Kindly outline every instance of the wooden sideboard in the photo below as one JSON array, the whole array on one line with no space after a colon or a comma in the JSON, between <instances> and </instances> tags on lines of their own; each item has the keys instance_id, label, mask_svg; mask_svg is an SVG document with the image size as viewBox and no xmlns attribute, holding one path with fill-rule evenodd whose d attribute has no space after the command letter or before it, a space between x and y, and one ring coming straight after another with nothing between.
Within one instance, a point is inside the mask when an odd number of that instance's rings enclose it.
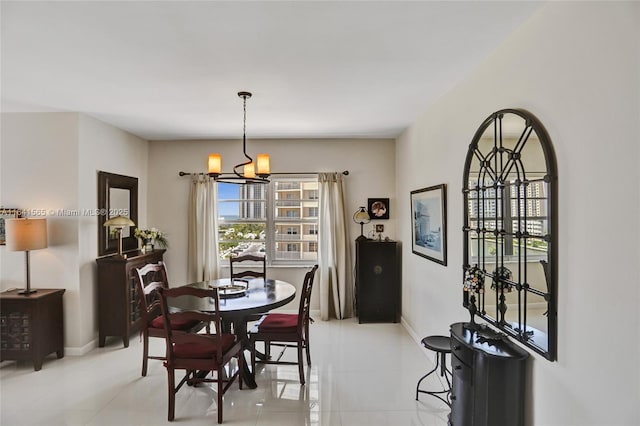
<instances>
[{"instance_id":1,"label":"wooden sideboard","mask_svg":"<svg viewBox=\"0 0 640 426\"><path fill-rule=\"evenodd\" d=\"M64 354L63 299L64 289L37 289L37 292L27 295L18 295L19 290L11 290L0 293L0 354L1 360L32 360L35 372L42 368L44 358L50 353L55 352L58 358L62 358Z\"/></svg>"},{"instance_id":2,"label":"wooden sideboard","mask_svg":"<svg viewBox=\"0 0 640 426\"><path fill-rule=\"evenodd\" d=\"M470 329L463 323L451 324L452 373L451 410L448 426L524 426L524 416L527 361L530 355L502 334L496 332L489 328L476 330Z\"/></svg>"},{"instance_id":3,"label":"wooden sideboard","mask_svg":"<svg viewBox=\"0 0 640 426\"><path fill-rule=\"evenodd\" d=\"M164 249L160 250L154 250L144 253L137 251L125 253L126 259L115 255L99 258L96 261L98 265L98 310L99 346L104 348L107 336L118 336L122 338L124 346L128 348L131 335L140 329L141 316L136 291L136 284L134 276L134 269L139 268L149 263L156 263L163 260Z\"/></svg>"}]
</instances>

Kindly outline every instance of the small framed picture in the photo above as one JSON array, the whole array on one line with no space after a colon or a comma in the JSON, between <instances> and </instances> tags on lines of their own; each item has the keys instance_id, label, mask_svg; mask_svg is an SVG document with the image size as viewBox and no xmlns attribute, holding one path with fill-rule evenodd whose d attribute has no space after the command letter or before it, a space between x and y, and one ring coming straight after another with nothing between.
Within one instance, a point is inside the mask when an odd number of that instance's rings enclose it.
<instances>
[{"instance_id":1,"label":"small framed picture","mask_svg":"<svg viewBox=\"0 0 640 426\"><path fill-rule=\"evenodd\" d=\"M368 198L368 214L372 220L385 219L389 219L389 198Z\"/></svg>"},{"instance_id":2,"label":"small framed picture","mask_svg":"<svg viewBox=\"0 0 640 426\"><path fill-rule=\"evenodd\" d=\"M20 218L20 210L13 208L0 208L0 245L6 245L6 234L5 219Z\"/></svg>"},{"instance_id":3,"label":"small framed picture","mask_svg":"<svg viewBox=\"0 0 640 426\"><path fill-rule=\"evenodd\" d=\"M375 227L375 231L376 233L380 233L384 232L384 225L382 224L376 224Z\"/></svg>"}]
</instances>

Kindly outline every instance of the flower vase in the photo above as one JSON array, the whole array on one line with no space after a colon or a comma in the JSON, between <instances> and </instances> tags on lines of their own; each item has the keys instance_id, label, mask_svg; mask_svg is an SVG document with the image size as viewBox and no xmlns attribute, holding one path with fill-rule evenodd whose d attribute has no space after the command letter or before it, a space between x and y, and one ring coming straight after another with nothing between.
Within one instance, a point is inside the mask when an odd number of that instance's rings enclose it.
<instances>
[{"instance_id":1,"label":"flower vase","mask_svg":"<svg viewBox=\"0 0 640 426\"><path fill-rule=\"evenodd\" d=\"M146 253L152 251L153 249L152 240L150 239L142 239L142 244L141 249L142 253Z\"/></svg>"}]
</instances>

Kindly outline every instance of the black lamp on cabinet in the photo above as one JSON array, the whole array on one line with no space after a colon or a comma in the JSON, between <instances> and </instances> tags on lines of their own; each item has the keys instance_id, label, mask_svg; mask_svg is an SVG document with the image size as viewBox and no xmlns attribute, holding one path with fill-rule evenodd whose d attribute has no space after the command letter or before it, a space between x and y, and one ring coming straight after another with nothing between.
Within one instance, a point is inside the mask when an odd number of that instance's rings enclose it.
<instances>
[{"instance_id":1,"label":"black lamp on cabinet","mask_svg":"<svg viewBox=\"0 0 640 426\"><path fill-rule=\"evenodd\" d=\"M354 222L360 224L361 228L361 235L355 239L357 241L367 239L363 234L363 225L370 222L370 217L364 206L362 206L354 213L353 218Z\"/></svg>"}]
</instances>

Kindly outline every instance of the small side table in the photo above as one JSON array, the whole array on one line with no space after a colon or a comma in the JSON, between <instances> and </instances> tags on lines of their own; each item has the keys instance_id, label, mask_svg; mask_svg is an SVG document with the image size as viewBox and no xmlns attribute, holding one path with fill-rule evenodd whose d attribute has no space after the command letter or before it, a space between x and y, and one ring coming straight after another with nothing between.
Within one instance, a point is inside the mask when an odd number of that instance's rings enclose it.
<instances>
[{"instance_id":1,"label":"small side table","mask_svg":"<svg viewBox=\"0 0 640 426\"><path fill-rule=\"evenodd\" d=\"M450 336L429 336L424 338L423 338L421 342L424 347L435 352L436 352L436 365L434 369L425 374L418 382L416 388L416 400L418 400L419 393L423 393L431 395L443 401L450 407L451 405L449 398L451 391L451 383L450 378L452 375L451 371L446 366L446 354L452 353ZM434 391L420 390L420 383L430 375L436 372L440 368L440 375L446 379L447 387L439 391ZM440 396L444 394L444 397Z\"/></svg>"},{"instance_id":2,"label":"small side table","mask_svg":"<svg viewBox=\"0 0 640 426\"><path fill-rule=\"evenodd\" d=\"M0 361L9 360L32 360L35 372L42 368L44 358L52 352L56 352L57 358L62 358L64 354L63 299L64 289L37 289L38 292L27 295L18 295L19 290L13 290L0 293Z\"/></svg>"}]
</instances>

